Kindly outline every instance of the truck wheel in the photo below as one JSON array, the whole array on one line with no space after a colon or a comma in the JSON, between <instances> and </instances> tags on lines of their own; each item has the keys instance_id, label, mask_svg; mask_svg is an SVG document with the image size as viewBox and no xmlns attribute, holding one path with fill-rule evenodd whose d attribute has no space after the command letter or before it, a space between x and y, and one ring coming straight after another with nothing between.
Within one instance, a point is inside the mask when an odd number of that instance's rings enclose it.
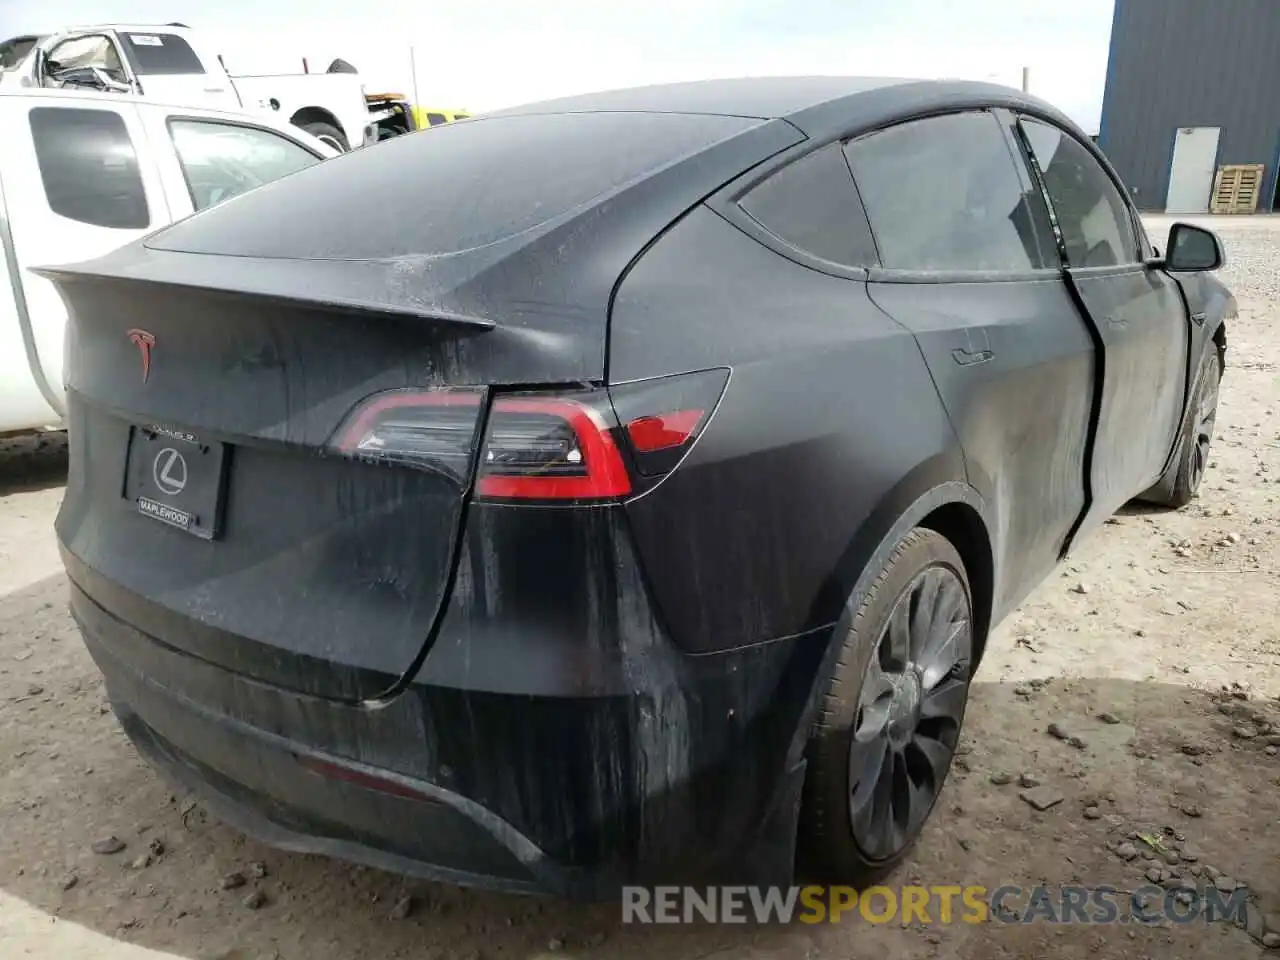
<instances>
[{"instance_id":1,"label":"truck wheel","mask_svg":"<svg viewBox=\"0 0 1280 960\"><path fill-rule=\"evenodd\" d=\"M300 128L340 152L348 152L350 148L346 137L337 127L324 122L315 121L299 124Z\"/></svg>"},{"instance_id":2,"label":"truck wheel","mask_svg":"<svg viewBox=\"0 0 1280 960\"><path fill-rule=\"evenodd\" d=\"M970 586L962 560L950 542L937 532L917 527L899 543L860 602L830 681L810 741L799 840L803 866L819 875L813 879L859 885L882 877L904 858L926 822L945 781L957 746L968 695L975 640Z\"/></svg>"}]
</instances>

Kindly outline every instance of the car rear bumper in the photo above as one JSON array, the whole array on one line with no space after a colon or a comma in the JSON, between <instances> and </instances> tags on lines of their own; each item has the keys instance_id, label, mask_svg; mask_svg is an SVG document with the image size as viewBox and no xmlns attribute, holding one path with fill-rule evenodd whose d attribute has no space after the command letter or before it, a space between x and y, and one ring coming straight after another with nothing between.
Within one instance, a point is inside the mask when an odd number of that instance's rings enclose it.
<instances>
[{"instance_id":1,"label":"car rear bumper","mask_svg":"<svg viewBox=\"0 0 1280 960\"><path fill-rule=\"evenodd\" d=\"M813 634L700 661L679 677L634 676L631 691L593 696L555 696L467 690L420 684L378 703L343 703L283 690L198 659L129 626L72 579L71 607L126 732L149 761L200 798L213 814L265 842L290 850L319 853L428 879L520 892L542 892L583 899L610 897L625 883L692 882L789 882L802 770L792 747L824 639Z\"/></svg>"}]
</instances>

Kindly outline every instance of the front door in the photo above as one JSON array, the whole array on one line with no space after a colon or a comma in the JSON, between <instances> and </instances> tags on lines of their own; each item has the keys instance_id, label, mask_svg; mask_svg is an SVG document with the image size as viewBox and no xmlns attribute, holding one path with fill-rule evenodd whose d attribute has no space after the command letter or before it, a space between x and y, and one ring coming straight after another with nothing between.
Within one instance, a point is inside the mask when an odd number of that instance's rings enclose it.
<instances>
[{"instance_id":1,"label":"front door","mask_svg":"<svg viewBox=\"0 0 1280 960\"><path fill-rule=\"evenodd\" d=\"M1220 127L1187 127L1178 130L1175 137L1166 202L1166 212L1173 214L1202 214L1208 211L1215 175Z\"/></svg>"},{"instance_id":2,"label":"front door","mask_svg":"<svg viewBox=\"0 0 1280 960\"><path fill-rule=\"evenodd\" d=\"M135 31L123 30L117 33L124 57L135 74L145 96L159 102L234 111L243 109L232 83L216 57L196 50L183 34L162 30Z\"/></svg>"},{"instance_id":3,"label":"front door","mask_svg":"<svg viewBox=\"0 0 1280 960\"><path fill-rule=\"evenodd\" d=\"M1190 320L1175 282L1163 271L1149 267L1135 225L1135 217L1114 180L1090 150L1069 133L1047 122L1024 117L1019 124L1034 156L1066 258L1068 276L1086 310L1100 344L1101 390L1095 398L1096 429L1089 469L1090 507L1074 540L1099 524L1126 502L1150 487L1160 476L1175 444L1185 398Z\"/></svg>"}]
</instances>

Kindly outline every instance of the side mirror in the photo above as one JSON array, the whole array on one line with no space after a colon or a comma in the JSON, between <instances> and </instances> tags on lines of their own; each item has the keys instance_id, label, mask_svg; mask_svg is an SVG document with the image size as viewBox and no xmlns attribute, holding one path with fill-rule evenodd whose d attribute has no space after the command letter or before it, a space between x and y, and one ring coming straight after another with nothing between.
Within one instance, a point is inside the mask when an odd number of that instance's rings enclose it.
<instances>
[{"instance_id":1,"label":"side mirror","mask_svg":"<svg viewBox=\"0 0 1280 960\"><path fill-rule=\"evenodd\" d=\"M1164 267L1171 272L1198 272L1216 270L1226 264L1226 253L1220 238L1211 230L1185 223L1175 223L1170 230Z\"/></svg>"}]
</instances>

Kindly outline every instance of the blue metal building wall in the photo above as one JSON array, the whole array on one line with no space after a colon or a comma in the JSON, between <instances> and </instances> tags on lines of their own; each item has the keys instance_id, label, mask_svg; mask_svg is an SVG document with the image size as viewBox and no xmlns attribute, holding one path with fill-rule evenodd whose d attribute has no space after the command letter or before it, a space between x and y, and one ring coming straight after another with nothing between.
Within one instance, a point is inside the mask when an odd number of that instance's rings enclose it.
<instances>
[{"instance_id":1,"label":"blue metal building wall","mask_svg":"<svg viewBox=\"0 0 1280 960\"><path fill-rule=\"evenodd\" d=\"M1280 138L1280 0L1116 0L1099 144L1125 180L1141 210L1164 209L1175 135L1179 127L1221 127L1218 164L1265 163L1265 187L1258 210L1270 210L1275 190Z\"/></svg>"}]
</instances>

